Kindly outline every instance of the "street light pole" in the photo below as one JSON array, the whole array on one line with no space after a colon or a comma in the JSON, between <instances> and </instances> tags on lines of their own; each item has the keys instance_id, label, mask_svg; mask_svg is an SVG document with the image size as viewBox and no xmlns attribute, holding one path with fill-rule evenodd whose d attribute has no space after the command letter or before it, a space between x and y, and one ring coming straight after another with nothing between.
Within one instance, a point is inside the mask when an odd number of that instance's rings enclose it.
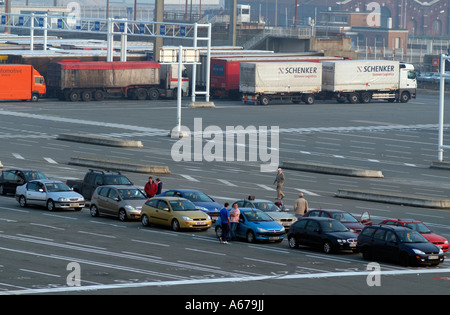
<instances>
[{"instance_id":1,"label":"street light pole","mask_svg":"<svg viewBox=\"0 0 450 315\"><path fill-rule=\"evenodd\" d=\"M297 5L298 0L295 0L295 9L294 24L294 30L296 29L297 21L297 9L298 3Z\"/></svg>"}]
</instances>

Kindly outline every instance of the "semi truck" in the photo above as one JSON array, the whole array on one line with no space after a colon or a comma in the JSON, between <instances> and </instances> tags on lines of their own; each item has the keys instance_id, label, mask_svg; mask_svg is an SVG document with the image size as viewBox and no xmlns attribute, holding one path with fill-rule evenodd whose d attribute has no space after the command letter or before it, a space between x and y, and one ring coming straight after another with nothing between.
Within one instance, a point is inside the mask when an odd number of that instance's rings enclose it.
<instances>
[{"instance_id":1,"label":"semi truck","mask_svg":"<svg viewBox=\"0 0 450 315\"><path fill-rule=\"evenodd\" d=\"M323 68L322 79L322 93L324 99L335 99L339 102L344 102L347 100L351 103L369 103L372 99L385 100L392 102L397 101L405 103L416 96L417 81L413 65L396 61L380 60L349 60L347 61L326 61L322 62Z\"/></svg>"},{"instance_id":2,"label":"semi truck","mask_svg":"<svg viewBox=\"0 0 450 315\"><path fill-rule=\"evenodd\" d=\"M293 62L286 64L280 63L274 65L266 62L258 63L241 63L240 68L240 90L243 94L242 101L267 105L272 100L289 100L295 103L302 101L308 104L313 104L316 99L329 100L334 99L341 103L347 101L351 103L368 103L375 99L392 102L396 101L405 103L416 96L417 83L413 65L396 61L376 60L338 60L333 61L319 61L316 67L312 67L310 63L300 66L301 62Z\"/></svg>"},{"instance_id":3,"label":"semi truck","mask_svg":"<svg viewBox=\"0 0 450 315\"><path fill-rule=\"evenodd\" d=\"M43 76L30 65L10 64L2 64L0 67L0 100L29 100L35 102L37 101L46 94L46 85Z\"/></svg>"},{"instance_id":4,"label":"semi truck","mask_svg":"<svg viewBox=\"0 0 450 315\"><path fill-rule=\"evenodd\" d=\"M309 53L274 54L263 56L244 57L222 58L217 58L211 59L211 74L210 81L211 95L214 97L224 97L234 99L240 99L240 93L239 89L240 79L240 67L241 63L250 62L293 62L297 61L312 62L317 62L323 60L344 60L345 57L324 56L320 53L308 52Z\"/></svg>"},{"instance_id":5,"label":"semi truck","mask_svg":"<svg viewBox=\"0 0 450 315\"><path fill-rule=\"evenodd\" d=\"M89 101L93 100L100 101L106 97L112 95L124 97L131 99L144 100L146 99L155 100L161 97L172 98L176 98L178 89L178 65L163 65L154 61L106 62L69 62L63 62L51 63L48 65L47 80L47 84L52 93L61 100L78 101ZM188 95L189 81L185 72L182 78L182 86L183 96Z\"/></svg>"},{"instance_id":6,"label":"semi truck","mask_svg":"<svg viewBox=\"0 0 450 315\"><path fill-rule=\"evenodd\" d=\"M313 104L317 93L321 93L322 83L322 64L318 62L285 62L273 63L269 62L257 63L250 63L246 62L240 64L240 84L239 88L243 95L243 101L246 102L258 103L262 105L266 105L273 100L288 100L297 103L304 102L308 104Z\"/></svg>"}]
</instances>

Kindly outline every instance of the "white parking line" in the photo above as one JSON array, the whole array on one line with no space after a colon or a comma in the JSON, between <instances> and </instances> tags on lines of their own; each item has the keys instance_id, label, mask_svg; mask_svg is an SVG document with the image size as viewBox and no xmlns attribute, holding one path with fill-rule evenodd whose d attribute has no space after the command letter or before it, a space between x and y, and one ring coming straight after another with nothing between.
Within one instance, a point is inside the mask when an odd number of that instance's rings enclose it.
<instances>
[{"instance_id":1,"label":"white parking line","mask_svg":"<svg viewBox=\"0 0 450 315\"><path fill-rule=\"evenodd\" d=\"M258 184L256 185L266 190L271 191L275 191L275 189L266 185L260 184Z\"/></svg>"},{"instance_id":2,"label":"white parking line","mask_svg":"<svg viewBox=\"0 0 450 315\"><path fill-rule=\"evenodd\" d=\"M198 180L188 175L185 175L181 174L179 175L190 181L197 182L198 182Z\"/></svg>"},{"instance_id":3,"label":"white parking line","mask_svg":"<svg viewBox=\"0 0 450 315\"><path fill-rule=\"evenodd\" d=\"M12 153L13 156L17 159L22 159L23 161L24 157L17 153Z\"/></svg>"},{"instance_id":4,"label":"white parking line","mask_svg":"<svg viewBox=\"0 0 450 315\"><path fill-rule=\"evenodd\" d=\"M45 160L49 163L54 164L58 164L56 161L51 158L47 157L44 157L44 161Z\"/></svg>"}]
</instances>

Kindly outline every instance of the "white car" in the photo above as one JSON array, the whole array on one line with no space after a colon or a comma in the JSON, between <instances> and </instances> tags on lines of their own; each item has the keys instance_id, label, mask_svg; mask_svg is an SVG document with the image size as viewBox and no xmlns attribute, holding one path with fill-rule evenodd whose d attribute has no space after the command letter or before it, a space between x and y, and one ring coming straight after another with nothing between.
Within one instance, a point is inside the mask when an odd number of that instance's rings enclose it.
<instances>
[{"instance_id":1,"label":"white car","mask_svg":"<svg viewBox=\"0 0 450 315\"><path fill-rule=\"evenodd\" d=\"M46 180L34 180L16 188L15 197L21 207L25 207L29 205L34 205L43 206L52 211L56 209L65 209L72 208L78 211L82 209L85 205L85 200L83 196L71 189L71 188L61 181L45 179Z\"/></svg>"}]
</instances>

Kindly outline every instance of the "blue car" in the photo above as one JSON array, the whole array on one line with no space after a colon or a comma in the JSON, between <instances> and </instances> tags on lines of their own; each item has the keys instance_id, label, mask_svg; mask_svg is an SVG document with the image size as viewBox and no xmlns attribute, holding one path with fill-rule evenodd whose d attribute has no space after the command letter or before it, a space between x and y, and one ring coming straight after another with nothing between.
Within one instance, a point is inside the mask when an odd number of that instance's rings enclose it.
<instances>
[{"instance_id":1,"label":"blue car","mask_svg":"<svg viewBox=\"0 0 450 315\"><path fill-rule=\"evenodd\" d=\"M181 189L171 189L173 190L168 190L156 196L160 197L163 196L170 197L172 196L177 197L181 197L189 200L197 206L199 207L199 209L208 214L211 218L214 223L219 215L220 211L223 207L220 203L217 202L206 194L202 192L197 190Z\"/></svg>"},{"instance_id":2,"label":"blue car","mask_svg":"<svg viewBox=\"0 0 450 315\"><path fill-rule=\"evenodd\" d=\"M281 242L284 238L285 232L285 228L261 210L249 208L240 208L240 213L239 224L236 231L237 237L245 239L251 243L258 241L270 241ZM221 236L222 232L221 220L219 216L216 222L215 227L216 234L218 238Z\"/></svg>"}]
</instances>

